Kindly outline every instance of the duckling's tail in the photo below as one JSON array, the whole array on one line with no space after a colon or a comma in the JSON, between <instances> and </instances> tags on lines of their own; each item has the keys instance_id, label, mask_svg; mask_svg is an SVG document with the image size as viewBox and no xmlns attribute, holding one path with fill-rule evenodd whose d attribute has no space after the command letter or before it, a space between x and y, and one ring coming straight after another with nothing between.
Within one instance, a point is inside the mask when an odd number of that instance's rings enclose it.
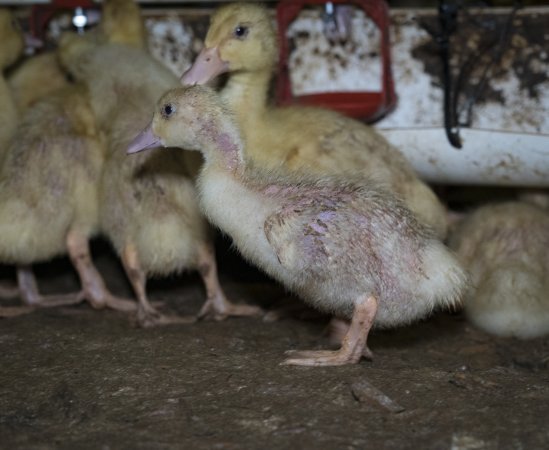
<instances>
[{"instance_id":1,"label":"duckling's tail","mask_svg":"<svg viewBox=\"0 0 549 450\"><path fill-rule=\"evenodd\" d=\"M404 200L406 204L416 216L420 222L430 227L434 232L438 239L444 240L448 231L448 222L446 210L431 188L419 180L415 182L409 183L404 194Z\"/></svg>"},{"instance_id":2,"label":"duckling's tail","mask_svg":"<svg viewBox=\"0 0 549 450\"><path fill-rule=\"evenodd\" d=\"M465 301L465 307L466 313L470 321L480 328L490 333L502 336L513 336L524 339L537 337L549 333L549 286L545 285L542 275L523 264L514 264L494 269L482 279L473 295Z\"/></svg>"},{"instance_id":3,"label":"duckling's tail","mask_svg":"<svg viewBox=\"0 0 549 450\"><path fill-rule=\"evenodd\" d=\"M433 239L428 246L422 257L423 267L427 280L420 285L420 297L426 299L432 310L439 306L455 310L460 309L462 301L470 285L468 275L451 250L439 241Z\"/></svg>"}]
</instances>

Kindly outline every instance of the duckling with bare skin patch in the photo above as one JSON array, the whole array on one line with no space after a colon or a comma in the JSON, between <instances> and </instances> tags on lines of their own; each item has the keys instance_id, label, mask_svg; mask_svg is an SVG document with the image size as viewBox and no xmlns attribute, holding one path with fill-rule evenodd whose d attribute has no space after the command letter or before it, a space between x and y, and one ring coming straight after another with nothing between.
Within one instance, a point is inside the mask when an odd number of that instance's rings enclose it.
<instances>
[{"instance_id":1,"label":"duckling with bare skin patch","mask_svg":"<svg viewBox=\"0 0 549 450\"><path fill-rule=\"evenodd\" d=\"M237 3L221 7L211 18L211 24L205 39L205 47L192 66L181 79L184 84L202 84L222 73L228 72L229 78L221 94L235 112L240 127L248 145L249 157L264 167L277 168L282 167L295 171L311 173L315 175L348 174L377 179L402 200L421 222L431 227L439 238L444 238L447 230L446 211L430 188L419 179L403 155L371 127L333 111L317 108L296 106L276 108L270 105L268 99L269 84L272 77L277 58L277 38L270 13L265 7L251 3Z\"/></svg>"},{"instance_id":2,"label":"duckling with bare skin patch","mask_svg":"<svg viewBox=\"0 0 549 450\"><path fill-rule=\"evenodd\" d=\"M533 205L517 202L509 202L482 206L463 220L452 235L449 243L463 263L470 271L473 285L464 301L465 312L469 320L482 330L501 336L513 336L525 339L549 334L549 213Z\"/></svg>"},{"instance_id":3,"label":"duckling with bare skin patch","mask_svg":"<svg viewBox=\"0 0 549 450\"><path fill-rule=\"evenodd\" d=\"M425 317L437 307L452 306L458 301L467 284L467 275L449 250L395 197L372 182L363 179L354 183L334 177L313 178L301 175L265 171L246 161L243 143L234 119L219 97L210 88L193 86L168 91L158 102L151 125L134 140L127 151L133 153L154 145L173 146L202 151L205 162L198 180L201 207L209 219L232 238L235 245L245 257L317 308L352 320L339 351L297 352L286 360L285 364L308 365L337 365L357 363L363 354L369 355L366 343L371 326L398 326Z\"/></svg>"}]
</instances>

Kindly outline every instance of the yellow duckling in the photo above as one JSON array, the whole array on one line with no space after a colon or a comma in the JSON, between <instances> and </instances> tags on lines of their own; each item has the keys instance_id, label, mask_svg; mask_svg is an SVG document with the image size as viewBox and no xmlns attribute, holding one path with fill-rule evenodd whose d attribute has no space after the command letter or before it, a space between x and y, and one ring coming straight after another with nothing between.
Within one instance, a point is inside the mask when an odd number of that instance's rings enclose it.
<instances>
[{"instance_id":1,"label":"yellow duckling","mask_svg":"<svg viewBox=\"0 0 549 450\"><path fill-rule=\"evenodd\" d=\"M105 130L109 144L108 154L100 189L100 208L101 228L111 241L122 260L139 302L138 319L142 326L188 321L188 318L163 316L151 305L146 296L146 278L151 275L166 275L188 269L198 270L206 286L207 300L199 315L221 318L231 315L256 315L262 311L255 306L235 305L227 300L218 281L215 257L209 228L198 208L196 191L188 170L178 152L167 152L160 149L130 160L125 155L127 145L135 135L150 119L151 107L162 92L179 84L177 78L144 51L123 45L81 46L77 37L68 37L60 44L64 55L63 60L73 75L87 83L91 92L92 106L101 126Z\"/></svg>"},{"instance_id":2,"label":"yellow duckling","mask_svg":"<svg viewBox=\"0 0 549 450\"><path fill-rule=\"evenodd\" d=\"M102 35L108 37L108 42L127 45L144 49L147 47L147 33L142 19L140 7L132 0L105 0L102 5L102 16L99 26L99 30Z\"/></svg>"},{"instance_id":3,"label":"yellow duckling","mask_svg":"<svg viewBox=\"0 0 549 450\"><path fill-rule=\"evenodd\" d=\"M10 238L0 247L0 261L16 263L20 296L28 307L1 308L0 314L8 316L29 312L32 308L76 303L86 299L96 308L109 307L125 311L135 311L135 303L114 297L107 289L101 276L92 263L88 241L99 229L98 202L98 188L105 155L104 137L96 126L93 112L90 108L87 90L82 86L71 87L54 51L28 59L14 72L10 80L20 110L24 111L33 106L32 110L27 113L10 147L1 174L1 185L5 188L0 195L0 207L11 219L20 218L22 222L0 223L0 227ZM143 45L145 35L139 10L132 0L105 0L103 7L101 33L93 32L85 37L91 41L124 41L139 46ZM40 295L30 265L68 252L81 280L82 291L76 294L47 297ZM54 217L45 233L38 232L50 213ZM120 24L117 29L111 25L116 21Z\"/></svg>"},{"instance_id":4,"label":"yellow duckling","mask_svg":"<svg viewBox=\"0 0 549 450\"><path fill-rule=\"evenodd\" d=\"M482 206L463 220L452 235L449 244L456 251L458 256L471 273L473 285L464 302L466 315L471 322L482 330L501 336L513 336L526 339L541 336L549 333L549 213L533 205L517 202L510 202Z\"/></svg>"},{"instance_id":5,"label":"yellow duckling","mask_svg":"<svg viewBox=\"0 0 549 450\"><path fill-rule=\"evenodd\" d=\"M18 113L14 98L4 76L4 70L14 64L21 55L24 49L24 37L16 21L8 9L0 9L0 113L0 152L4 152L8 142L15 130L18 120Z\"/></svg>"},{"instance_id":6,"label":"yellow duckling","mask_svg":"<svg viewBox=\"0 0 549 450\"><path fill-rule=\"evenodd\" d=\"M202 152L205 162L198 180L201 207L211 221L230 236L237 247L244 256L314 306L327 312L351 319L351 323L340 350L299 352L286 360L286 364L309 365L338 365L356 363L367 350L367 337L371 326L398 326L426 316L436 307L453 305L467 286L466 274L450 251L393 195L368 180L346 181L333 177L309 177L299 174L269 172L255 167L246 161L243 140L232 116L221 100L211 89L201 86L192 86L168 91L157 103L152 124L135 139L127 151L131 153L158 145L179 147Z\"/></svg>"},{"instance_id":7,"label":"yellow duckling","mask_svg":"<svg viewBox=\"0 0 549 450\"><path fill-rule=\"evenodd\" d=\"M16 128L18 120L18 114L14 96L6 82L4 75L4 71L14 63L22 54L24 47L24 39L17 23L8 9L0 9L0 125L0 160ZM17 297L19 291L15 286L2 282L0 285L0 298L6 298Z\"/></svg>"},{"instance_id":8,"label":"yellow duckling","mask_svg":"<svg viewBox=\"0 0 549 450\"><path fill-rule=\"evenodd\" d=\"M204 83L221 73L228 72L230 77L222 91L223 97L235 112L249 147L249 156L264 167L286 167L293 170L305 171L317 174L350 173L379 180L403 200L422 222L432 227L438 237L445 237L447 227L445 210L429 187L420 180L402 154L392 146L372 128L336 112L323 109L297 106L276 108L268 104L268 90L277 57L277 37L268 10L260 5L249 3L237 3L221 7L211 18L211 24L205 40L205 48L182 78L184 84Z\"/></svg>"},{"instance_id":9,"label":"yellow duckling","mask_svg":"<svg viewBox=\"0 0 549 450\"><path fill-rule=\"evenodd\" d=\"M48 51L29 58L22 63L10 74L8 82L19 111L22 112L39 100L61 88L69 85L66 71L60 66L56 51ZM87 33L87 38L103 42L120 43L141 48L146 48L146 33L139 6L132 0L104 0L102 4L102 14L98 28Z\"/></svg>"},{"instance_id":10,"label":"yellow duckling","mask_svg":"<svg viewBox=\"0 0 549 450\"><path fill-rule=\"evenodd\" d=\"M81 85L66 88L51 96L38 102L27 112L18 126L5 155L0 171L0 234L4 237L0 242L0 261L18 266L18 281L21 297L26 305L34 307L52 306L77 303L86 298L95 308L110 307L126 311L135 310L135 303L116 298L108 292L100 275L93 265L87 240L98 231L98 183L104 159L105 144L96 125L85 88ZM39 293L30 268L31 264L48 260L67 252L80 277L82 292L65 296L42 297Z\"/></svg>"}]
</instances>

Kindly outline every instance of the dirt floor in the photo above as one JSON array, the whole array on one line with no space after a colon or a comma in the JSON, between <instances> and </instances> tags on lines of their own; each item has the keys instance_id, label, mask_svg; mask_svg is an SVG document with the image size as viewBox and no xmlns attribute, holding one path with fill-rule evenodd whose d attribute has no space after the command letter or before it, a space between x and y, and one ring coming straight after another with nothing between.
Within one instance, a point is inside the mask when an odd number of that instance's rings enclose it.
<instances>
[{"instance_id":1,"label":"dirt floor","mask_svg":"<svg viewBox=\"0 0 549 450\"><path fill-rule=\"evenodd\" d=\"M443 313L415 326L371 334L370 343L376 359L353 366L329 368L279 366L286 350L328 347L324 332L327 318L306 319L290 318L267 324L258 319L232 319L219 323L209 322L152 329L136 329L125 315L108 311L95 311L84 305L76 307L45 310L17 318L0 320L0 448L45 449L49 448L138 449L186 448L193 449L281 448L320 449L408 448L413 449L549 449L549 338L523 342L511 339L496 339L471 328L460 314ZM270 306L284 294L280 289L225 249L220 261L225 289L232 299ZM196 312L205 297L198 276L189 275L150 284L150 298L166 302L170 308L184 314ZM36 268L44 292L67 291L76 288L74 274L65 259ZM113 291L121 295L131 295L119 264L106 245L97 242L94 247L99 265Z\"/></svg>"}]
</instances>

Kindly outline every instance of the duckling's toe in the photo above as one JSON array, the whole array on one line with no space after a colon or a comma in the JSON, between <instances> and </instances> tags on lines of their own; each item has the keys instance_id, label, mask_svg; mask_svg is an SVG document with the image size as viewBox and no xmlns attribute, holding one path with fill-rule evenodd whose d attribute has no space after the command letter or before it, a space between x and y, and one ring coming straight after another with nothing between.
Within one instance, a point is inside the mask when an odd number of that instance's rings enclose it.
<instances>
[{"instance_id":1,"label":"duckling's toe","mask_svg":"<svg viewBox=\"0 0 549 450\"><path fill-rule=\"evenodd\" d=\"M227 317L234 316L262 316L264 313L263 309L257 306L242 304L235 304L229 301L222 295L216 295L216 296L208 298L201 309L197 317L200 319L209 319L219 321L225 320Z\"/></svg>"},{"instance_id":2,"label":"duckling's toe","mask_svg":"<svg viewBox=\"0 0 549 450\"><path fill-rule=\"evenodd\" d=\"M144 328L150 328L160 326L178 324L190 324L196 322L197 319L193 316L182 316L166 315L161 313L152 306L147 307L143 307L140 305L137 311L137 326Z\"/></svg>"},{"instance_id":3,"label":"duckling's toe","mask_svg":"<svg viewBox=\"0 0 549 450\"><path fill-rule=\"evenodd\" d=\"M45 296L40 294L34 290L28 290L26 286L22 286L22 290L20 293L24 306L10 306L0 307L0 317L8 318L30 313L40 308L46 308L79 304L84 300L82 293L80 292L56 295L49 295Z\"/></svg>"},{"instance_id":4,"label":"duckling's toe","mask_svg":"<svg viewBox=\"0 0 549 450\"><path fill-rule=\"evenodd\" d=\"M33 312L36 308L29 306L6 306L4 307L0 307L0 318L8 318L15 317Z\"/></svg>"},{"instance_id":5,"label":"duckling's toe","mask_svg":"<svg viewBox=\"0 0 549 450\"><path fill-rule=\"evenodd\" d=\"M119 311L124 312L132 312L136 311L137 307L135 301L127 299L117 297L110 295L105 298L104 303L105 307Z\"/></svg>"},{"instance_id":6,"label":"duckling's toe","mask_svg":"<svg viewBox=\"0 0 549 450\"><path fill-rule=\"evenodd\" d=\"M64 294L48 295L41 295L35 290L28 290L26 286L21 286L21 298L26 307L37 308L46 308L62 306L66 306L78 304L84 302L84 296L82 291Z\"/></svg>"},{"instance_id":7,"label":"duckling's toe","mask_svg":"<svg viewBox=\"0 0 549 450\"><path fill-rule=\"evenodd\" d=\"M358 363L361 357L361 354L351 353L344 351L341 349L336 351L321 350L317 351L289 351L285 353L292 356L283 361L280 365L291 365L314 366L337 366L341 365L354 364Z\"/></svg>"}]
</instances>

